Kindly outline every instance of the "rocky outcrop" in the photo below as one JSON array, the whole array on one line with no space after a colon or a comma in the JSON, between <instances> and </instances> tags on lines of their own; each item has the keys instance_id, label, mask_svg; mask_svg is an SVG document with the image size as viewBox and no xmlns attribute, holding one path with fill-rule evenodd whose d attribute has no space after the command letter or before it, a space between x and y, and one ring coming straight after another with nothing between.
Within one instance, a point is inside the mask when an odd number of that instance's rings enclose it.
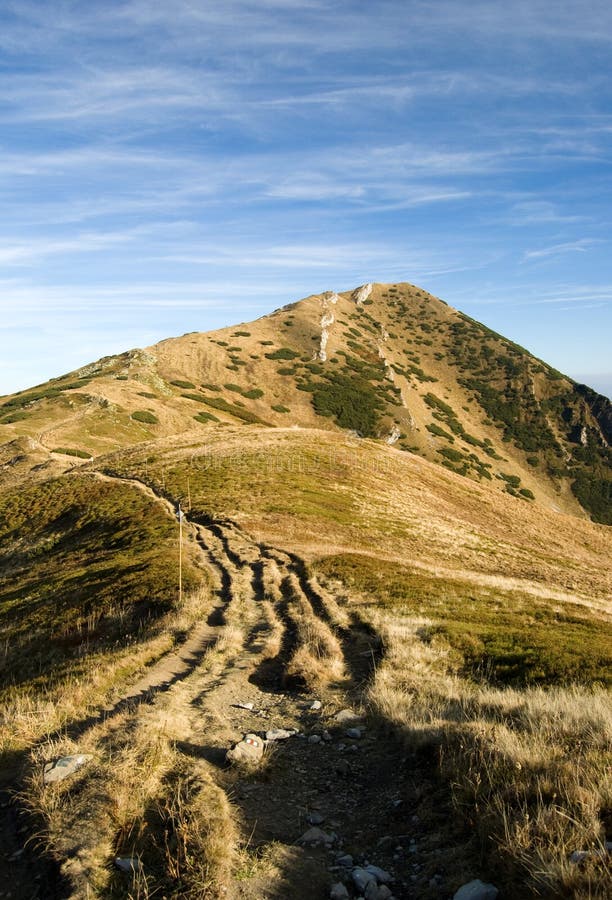
<instances>
[{"instance_id":1,"label":"rocky outcrop","mask_svg":"<svg viewBox=\"0 0 612 900\"><path fill-rule=\"evenodd\" d=\"M365 300L369 298L369 297L372 292L373 283L368 283L361 286L354 291L353 290L352 299L357 305L363 304Z\"/></svg>"}]
</instances>

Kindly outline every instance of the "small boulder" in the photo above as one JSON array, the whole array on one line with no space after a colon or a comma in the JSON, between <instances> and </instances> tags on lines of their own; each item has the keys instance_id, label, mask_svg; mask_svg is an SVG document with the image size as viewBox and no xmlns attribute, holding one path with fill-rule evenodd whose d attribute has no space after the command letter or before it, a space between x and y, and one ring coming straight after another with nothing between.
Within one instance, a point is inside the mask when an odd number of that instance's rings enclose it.
<instances>
[{"instance_id":1,"label":"small boulder","mask_svg":"<svg viewBox=\"0 0 612 900\"><path fill-rule=\"evenodd\" d=\"M303 845L315 846L316 845L321 845L329 847L335 842L335 835L328 834L318 827L311 827L298 839L297 843Z\"/></svg>"},{"instance_id":2,"label":"small boulder","mask_svg":"<svg viewBox=\"0 0 612 900\"><path fill-rule=\"evenodd\" d=\"M371 874L361 867L355 867L352 872L351 875L353 882L358 890L364 893L370 884L373 884L377 888L377 882L375 876Z\"/></svg>"},{"instance_id":3,"label":"small boulder","mask_svg":"<svg viewBox=\"0 0 612 900\"><path fill-rule=\"evenodd\" d=\"M241 702L239 701L234 704L235 707L243 709L250 711L254 711L254 704L251 702Z\"/></svg>"},{"instance_id":4,"label":"small boulder","mask_svg":"<svg viewBox=\"0 0 612 900\"><path fill-rule=\"evenodd\" d=\"M378 885L375 881L368 883L364 894L365 900L390 900L393 896L391 890L385 885Z\"/></svg>"},{"instance_id":5,"label":"small boulder","mask_svg":"<svg viewBox=\"0 0 612 900\"><path fill-rule=\"evenodd\" d=\"M310 704L309 709L314 711L319 710L321 709L322 705L321 701L319 700L315 700Z\"/></svg>"},{"instance_id":6,"label":"small boulder","mask_svg":"<svg viewBox=\"0 0 612 900\"><path fill-rule=\"evenodd\" d=\"M279 729L273 729L266 732L266 740L270 742L285 740L291 737L296 733L295 730Z\"/></svg>"},{"instance_id":7,"label":"small boulder","mask_svg":"<svg viewBox=\"0 0 612 900\"><path fill-rule=\"evenodd\" d=\"M260 762L263 755L264 745L262 740L257 735L251 734L246 734L243 739L226 752L226 758L229 762L248 765L255 765Z\"/></svg>"},{"instance_id":8,"label":"small boulder","mask_svg":"<svg viewBox=\"0 0 612 900\"><path fill-rule=\"evenodd\" d=\"M374 876L379 884L387 884L394 880L388 872L381 868L375 865L370 864L364 867L366 871Z\"/></svg>"},{"instance_id":9,"label":"small boulder","mask_svg":"<svg viewBox=\"0 0 612 900\"><path fill-rule=\"evenodd\" d=\"M483 883L480 879L476 879L463 885L454 894L453 900L496 900L499 892L497 888L493 885L488 883Z\"/></svg>"},{"instance_id":10,"label":"small boulder","mask_svg":"<svg viewBox=\"0 0 612 900\"><path fill-rule=\"evenodd\" d=\"M356 740L361 739L363 733L363 729L356 727L350 728L345 731L345 736L351 739Z\"/></svg>"},{"instance_id":11,"label":"small boulder","mask_svg":"<svg viewBox=\"0 0 612 900\"><path fill-rule=\"evenodd\" d=\"M310 825L315 826L321 825L325 820L324 816L318 812L314 812L307 815L307 820Z\"/></svg>"},{"instance_id":12,"label":"small boulder","mask_svg":"<svg viewBox=\"0 0 612 900\"><path fill-rule=\"evenodd\" d=\"M308 738L308 742L311 744L316 744L320 743L322 739L320 735L318 734L311 734Z\"/></svg>"},{"instance_id":13,"label":"small boulder","mask_svg":"<svg viewBox=\"0 0 612 900\"><path fill-rule=\"evenodd\" d=\"M343 883L339 882L331 886L330 893L330 900L348 900L349 894L347 889Z\"/></svg>"},{"instance_id":14,"label":"small boulder","mask_svg":"<svg viewBox=\"0 0 612 900\"><path fill-rule=\"evenodd\" d=\"M73 774L84 765L92 758L90 754L79 754L62 757L45 765L43 775L43 782L46 784L58 782Z\"/></svg>"},{"instance_id":15,"label":"small boulder","mask_svg":"<svg viewBox=\"0 0 612 900\"><path fill-rule=\"evenodd\" d=\"M341 866L348 868L353 868L353 859L352 855L348 854L342 854L336 858L336 863Z\"/></svg>"},{"instance_id":16,"label":"small boulder","mask_svg":"<svg viewBox=\"0 0 612 900\"><path fill-rule=\"evenodd\" d=\"M338 712L335 716L335 721L340 724L346 724L359 721L362 717L351 709L346 708Z\"/></svg>"}]
</instances>

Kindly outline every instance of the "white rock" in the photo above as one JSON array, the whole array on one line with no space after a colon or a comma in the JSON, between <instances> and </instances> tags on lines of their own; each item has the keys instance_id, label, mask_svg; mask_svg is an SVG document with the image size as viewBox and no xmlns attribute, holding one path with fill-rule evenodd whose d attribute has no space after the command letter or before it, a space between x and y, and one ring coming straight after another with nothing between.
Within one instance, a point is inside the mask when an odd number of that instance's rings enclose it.
<instances>
[{"instance_id":1,"label":"white rock","mask_svg":"<svg viewBox=\"0 0 612 900\"><path fill-rule=\"evenodd\" d=\"M310 704L309 709L312 710L320 710L322 706L322 704L320 700L315 700Z\"/></svg>"},{"instance_id":2,"label":"white rock","mask_svg":"<svg viewBox=\"0 0 612 900\"><path fill-rule=\"evenodd\" d=\"M349 894L347 889L343 883L339 882L331 886L330 893L330 900L348 900Z\"/></svg>"},{"instance_id":3,"label":"white rock","mask_svg":"<svg viewBox=\"0 0 612 900\"><path fill-rule=\"evenodd\" d=\"M73 774L84 765L91 760L92 756L88 754L79 754L62 757L52 762L45 765L43 775L43 782L46 784L58 782Z\"/></svg>"},{"instance_id":4,"label":"white rock","mask_svg":"<svg viewBox=\"0 0 612 900\"><path fill-rule=\"evenodd\" d=\"M273 729L266 732L266 740L270 742L285 740L291 737L296 733L294 730L280 729Z\"/></svg>"},{"instance_id":5,"label":"white rock","mask_svg":"<svg viewBox=\"0 0 612 900\"><path fill-rule=\"evenodd\" d=\"M235 707L244 709L250 711L254 710L254 704L251 702L238 702L234 704Z\"/></svg>"},{"instance_id":6,"label":"white rock","mask_svg":"<svg viewBox=\"0 0 612 900\"><path fill-rule=\"evenodd\" d=\"M398 426L394 424L385 442L389 445L393 445L398 441L401 436L401 431Z\"/></svg>"},{"instance_id":7,"label":"white rock","mask_svg":"<svg viewBox=\"0 0 612 900\"><path fill-rule=\"evenodd\" d=\"M470 882L465 884L458 889L454 895L453 900L496 900L499 892L497 888L493 885L488 883L484 883L479 879L475 879Z\"/></svg>"},{"instance_id":8,"label":"white rock","mask_svg":"<svg viewBox=\"0 0 612 900\"><path fill-rule=\"evenodd\" d=\"M358 305L361 305L370 295L372 291L372 283L367 283L362 286L358 288L353 292L352 297L353 301Z\"/></svg>"}]
</instances>

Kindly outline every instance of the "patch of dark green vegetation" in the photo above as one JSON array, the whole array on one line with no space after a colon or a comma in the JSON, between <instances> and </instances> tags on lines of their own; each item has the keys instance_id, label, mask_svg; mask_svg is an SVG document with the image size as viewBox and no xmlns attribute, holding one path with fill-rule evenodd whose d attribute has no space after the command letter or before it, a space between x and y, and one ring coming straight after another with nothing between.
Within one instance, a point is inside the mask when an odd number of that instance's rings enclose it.
<instances>
[{"instance_id":1,"label":"patch of dark green vegetation","mask_svg":"<svg viewBox=\"0 0 612 900\"><path fill-rule=\"evenodd\" d=\"M276 412L282 414L289 413L290 409L285 406L281 404L274 404L276 405L272 405L271 409Z\"/></svg>"},{"instance_id":2,"label":"patch of dark green vegetation","mask_svg":"<svg viewBox=\"0 0 612 900\"><path fill-rule=\"evenodd\" d=\"M284 376L292 376L296 374L296 369L294 365L290 367L281 367L277 370L277 374Z\"/></svg>"},{"instance_id":3,"label":"patch of dark green vegetation","mask_svg":"<svg viewBox=\"0 0 612 900\"><path fill-rule=\"evenodd\" d=\"M252 388L242 392L242 396L248 399L253 399L253 400L261 398L265 392L259 388Z\"/></svg>"},{"instance_id":4,"label":"patch of dark green vegetation","mask_svg":"<svg viewBox=\"0 0 612 900\"><path fill-rule=\"evenodd\" d=\"M80 449L74 448L70 448L58 447L51 450L52 453L57 453L71 456L83 459L91 459L91 454L87 452Z\"/></svg>"},{"instance_id":5,"label":"patch of dark green vegetation","mask_svg":"<svg viewBox=\"0 0 612 900\"><path fill-rule=\"evenodd\" d=\"M143 391L142 392L138 392L139 396L142 396L149 399L156 399L157 395L151 392Z\"/></svg>"},{"instance_id":6,"label":"patch of dark green vegetation","mask_svg":"<svg viewBox=\"0 0 612 900\"><path fill-rule=\"evenodd\" d=\"M316 564L317 571L324 576L341 580L350 594L360 593L374 607L391 607L394 611L430 619L432 624L422 628L421 639L426 642L441 640L448 643L454 651L457 668L477 681L514 686L567 684L573 682L612 685L612 645L610 627L582 606L566 604L561 611L556 603L516 592L504 592L445 578L434 577L395 563L358 555L344 554L324 558Z\"/></svg>"},{"instance_id":7,"label":"patch of dark green vegetation","mask_svg":"<svg viewBox=\"0 0 612 900\"><path fill-rule=\"evenodd\" d=\"M207 412L201 412L196 415L193 418L200 423L205 424L212 421L215 422L221 421L214 414Z\"/></svg>"},{"instance_id":8,"label":"patch of dark green vegetation","mask_svg":"<svg viewBox=\"0 0 612 900\"><path fill-rule=\"evenodd\" d=\"M158 424L159 420L154 414L149 411L139 410L132 413L131 416L132 419L138 422L146 424Z\"/></svg>"},{"instance_id":9,"label":"patch of dark green vegetation","mask_svg":"<svg viewBox=\"0 0 612 900\"><path fill-rule=\"evenodd\" d=\"M372 387L367 381L349 377L341 374L329 374L324 381L317 384L312 392L312 401L315 412L319 415L333 418L340 427L353 430L364 436L376 436L379 428L379 413L383 408L383 404Z\"/></svg>"},{"instance_id":10,"label":"patch of dark green vegetation","mask_svg":"<svg viewBox=\"0 0 612 900\"><path fill-rule=\"evenodd\" d=\"M436 436L441 437L449 441L454 443L455 438L451 434L447 432L439 426L434 423L425 425L428 431Z\"/></svg>"},{"instance_id":11,"label":"patch of dark green vegetation","mask_svg":"<svg viewBox=\"0 0 612 900\"><path fill-rule=\"evenodd\" d=\"M460 314L459 320L449 325L450 340L445 344L449 361L459 369L459 382L471 392L486 414L486 421L500 429L504 441L512 443L526 453L529 466L539 466L554 480L568 479L575 496L595 521L610 525L612 518L610 495L610 478L612 427L612 403L586 386L574 383L552 368L531 356L520 346L504 338L467 316Z\"/></svg>"},{"instance_id":12,"label":"patch of dark green vegetation","mask_svg":"<svg viewBox=\"0 0 612 900\"><path fill-rule=\"evenodd\" d=\"M220 392L223 390L222 389L219 385L210 383L203 383L202 385L201 383L201 388L207 390L215 392Z\"/></svg>"},{"instance_id":13,"label":"patch of dark green vegetation","mask_svg":"<svg viewBox=\"0 0 612 900\"><path fill-rule=\"evenodd\" d=\"M169 383L172 385L186 390L195 388L195 384L189 381L183 380L173 380Z\"/></svg>"},{"instance_id":14,"label":"patch of dark green vegetation","mask_svg":"<svg viewBox=\"0 0 612 900\"><path fill-rule=\"evenodd\" d=\"M265 358L272 360L292 360L297 358L301 355L299 353L288 348L283 347L271 352L265 354Z\"/></svg>"},{"instance_id":15,"label":"patch of dark green vegetation","mask_svg":"<svg viewBox=\"0 0 612 900\"><path fill-rule=\"evenodd\" d=\"M29 418L29 413L23 410L18 410L8 415L0 418L0 424L9 424L27 419Z\"/></svg>"},{"instance_id":16,"label":"patch of dark green vegetation","mask_svg":"<svg viewBox=\"0 0 612 900\"><path fill-rule=\"evenodd\" d=\"M233 332L231 336L234 337L251 337L251 332L247 331L238 330L238 331Z\"/></svg>"},{"instance_id":17,"label":"patch of dark green vegetation","mask_svg":"<svg viewBox=\"0 0 612 900\"><path fill-rule=\"evenodd\" d=\"M237 403L232 404L222 398L205 397L204 402L214 409L230 414L235 417L248 424L258 424L267 425L269 424L253 413L240 407Z\"/></svg>"},{"instance_id":18,"label":"patch of dark green vegetation","mask_svg":"<svg viewBox=\"0 0 612 900\"><path fill-rule=\"evenodd\" d=\"M31 404L41 400L56 398L66 391L73 390L78 390L88 385L91 381L91 377L84 377L75 381L71 381L63 383L49 383L44 385L40 385L17 393L0 405L0 410L6 410L7 413L26 407Z\"/></svg>"}]
</instances>

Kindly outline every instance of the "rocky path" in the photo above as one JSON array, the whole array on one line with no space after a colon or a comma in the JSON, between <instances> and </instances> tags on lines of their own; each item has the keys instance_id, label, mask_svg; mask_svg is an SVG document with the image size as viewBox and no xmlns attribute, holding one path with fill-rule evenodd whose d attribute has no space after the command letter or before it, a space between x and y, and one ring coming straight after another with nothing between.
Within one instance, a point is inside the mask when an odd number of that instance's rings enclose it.
<instances>
[{"instance_id":1,"label":"rocky path","mask_svg":"<svg viewBox=\"0 0 612 900\"><path fill-rule=\"evenodd\" d=\"M446 804L439 799L423 762L407 755L399 742L366 716L364 693L382 650L378 636L347 609L346 603L316 581L298 556L255 542L232 521L193 521L184 528L213 577L214 595L204 617L179 648L163 657L123 693L115 704L69 729L74 748L93 759L72 775L75 787L72 792L61 787L63 808L54 818L52 840L67 880L40 886L22 894L0 889L0 897L95 897L101 864L112 867L114 859L137 860L127 873L114 872L109 896L149 896L142 887L155 878L145 829L118 827L109 811L113 803L113 759L146 758L143 735L151 743L158 728L172 736L173 749L180 755L182 776L193 783L212 784L228 800L242 838L244 865L232 873L225 887L226 896L257 900L284 898L311 900L363 896L371 900L445 896L446 871L436 827L447 828ZM238 757L248 734L247 753L251 765L228 765L227 750L236 745ZM104 758L103 776L95 762ZM427 829L421 822L427 809ZM149 493L149 487L131 482Z\"/></svg>"}]
</instances>

